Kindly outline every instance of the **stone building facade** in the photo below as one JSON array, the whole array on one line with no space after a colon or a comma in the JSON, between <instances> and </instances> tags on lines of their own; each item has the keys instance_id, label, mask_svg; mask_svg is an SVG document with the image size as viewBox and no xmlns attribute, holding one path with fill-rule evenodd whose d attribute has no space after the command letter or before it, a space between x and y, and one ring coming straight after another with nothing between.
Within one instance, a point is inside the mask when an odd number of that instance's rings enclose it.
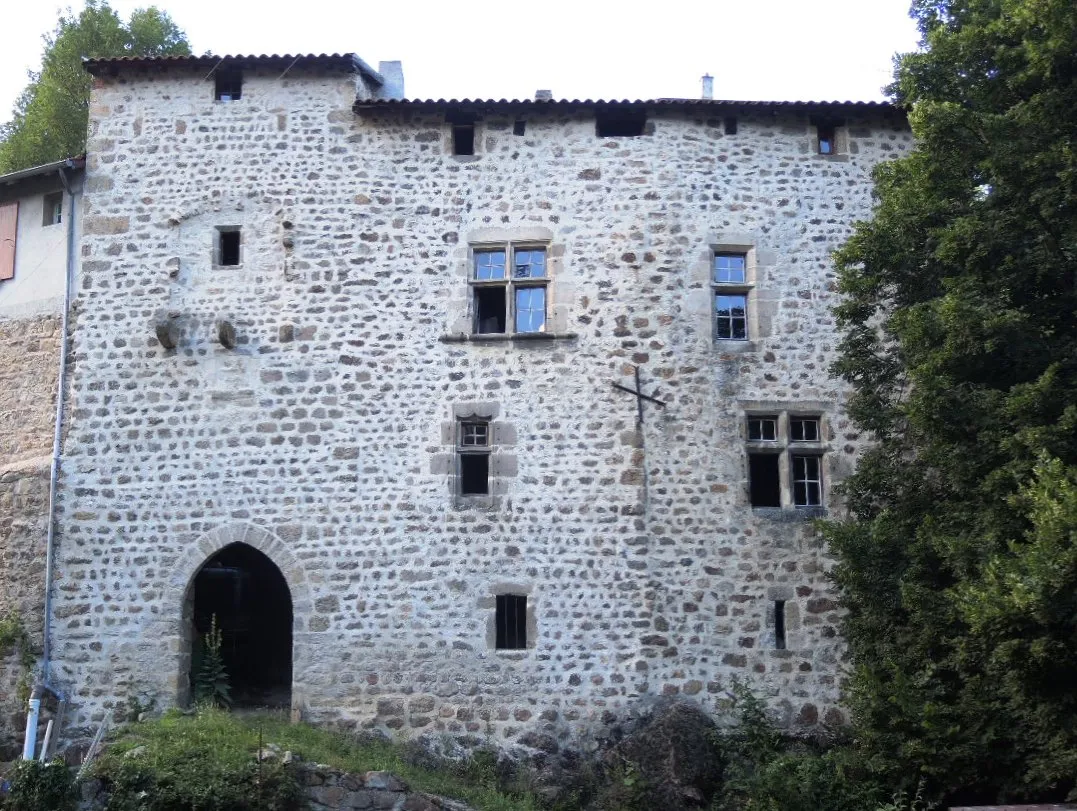
<instances>
[{"instance_id":1,"label":"stone building facade","mask_svg":"<svg viewBox=\"0 0 1077 811\"><path fill-rule=\"evenodd\" d=\"M870 210L870 169L912 145L903 116L886 105L710 102L416 102L384 98L387 78L348 57L244 59L95 62L84 217L55 587L53 678L71 697L73 723L87 727L132 696L164 706L190 698L196 579L206 562L237 548L258 550L280 571L292 606L289 704L306 718L416 733L438 732L534 745L585 740L657 696L684 695L716 710L736 677L757 686L787 723L803 730L840 718L841 645L825 557L809 519L840 508L831 489L849 470L862 443L842 412L845 390L826 373L835 351L833 251ZM772 486L773 507L754 496L748 470Z\"/></svg>"},{"instance_id":2,"label":"stone building facade","mask_svg":"<svg viewBox=\"0 0 1077 811\"><path fill-rule=\"evenodd\" d=\"M78 211L71 194L78 195L81 182L81 161L72 160L0 176L0 619L15 616L36 650L43 645L46 543L48 531L49 495L62 329L62 312L69 251L79 232L68 219ZM16 651L6 651L0 658L0 761L15 750L24 725L25 694L30 678Z\"/></svg>"}]
</instances>

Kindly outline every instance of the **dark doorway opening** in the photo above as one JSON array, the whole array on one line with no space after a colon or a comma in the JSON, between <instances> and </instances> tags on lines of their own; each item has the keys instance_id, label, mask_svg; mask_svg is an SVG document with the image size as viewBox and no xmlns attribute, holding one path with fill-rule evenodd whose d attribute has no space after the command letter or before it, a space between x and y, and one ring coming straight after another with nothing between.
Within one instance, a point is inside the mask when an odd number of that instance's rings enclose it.
<instances>
[{"instance_id":1,"label":"dark doorway opening","mask_svg":"<svg viewBox=\"0 0 1077 811\"><path fill-rule=\"evenodd\" d=\"M291 702L292 658L292 603L289 589L281 572L267 556L247 544L235 543L224 548L209 559L196 576L193 585L193 625L191 667L191 684L196 686L204 652L203 640L215 616L222 638L221 651L230 686L233 707L289 707Z\"/></svg>"}]
</instances>

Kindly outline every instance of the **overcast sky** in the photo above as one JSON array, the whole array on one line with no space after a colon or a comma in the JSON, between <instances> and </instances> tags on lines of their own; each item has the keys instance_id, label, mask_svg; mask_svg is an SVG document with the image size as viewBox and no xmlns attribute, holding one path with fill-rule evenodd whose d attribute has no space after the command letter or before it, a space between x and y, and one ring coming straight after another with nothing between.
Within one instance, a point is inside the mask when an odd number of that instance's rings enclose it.
<instances>
[{"instance_id":1,"label":"overcast sky","mask_svg":"<svg viewBox=\"0 0 1077 811\"><path fill-rule=\"evenodd\" d=\"M699 97L701 75L715 75L715 98L731 99L869 100L882 98L880 88L889 81L893 54L915 49L918 35L907 13L910 0L662 0L652 3L582 0L543 0L527 3L510 0L398 0L391 2L224 0L158 0L187 35L195 52L243 53L355 52L376 68L378 60L403 60L408 97L530 98L537 89L551 89L557 98ZM42 49L41 35L55 26L61 6L45 0L8 0L0 33L0 121L9 118L12 104L26 82L26 70L38 67ZM132 9L152 3L113 0L112 6L125 20Z\"/></svg>"}]
</instances>

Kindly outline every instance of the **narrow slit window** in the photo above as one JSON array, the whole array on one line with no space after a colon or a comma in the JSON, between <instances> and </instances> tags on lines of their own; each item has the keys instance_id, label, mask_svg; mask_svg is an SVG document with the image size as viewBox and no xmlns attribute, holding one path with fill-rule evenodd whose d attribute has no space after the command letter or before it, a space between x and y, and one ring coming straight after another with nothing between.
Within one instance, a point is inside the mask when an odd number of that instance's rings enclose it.
<instances>
[{"instance_id":1,"label":"narrow slit window","mask_svg":"<svg viewBox=\"0 0 1077 811\"><path fill-rule=\"evenodd\" d=\"M238 71L218 71L215 75L215 98L217 101L228 102L240 100L242 93L242 74Z\"/></svg>"},{"instance_id":2,"label":"narrow slit window","mask_svg":"<svg viewBox=\"0 0 1077 811\"><path fill-rule=\"evenodd\" d=\"M722 340L747 340L747 294L724 294L718 293L715 298L716 338Z\"/></svg>"},{"instance_id":3,"label":"narrow slit window","mask_svg":"<svg viewBox=\"0 0 1077 811\"><path fill-rule=\"evenodd\" d=\"M775 644L776 649L782 650L786 649L785 600L776 600L774 603L774 622Z\"/></svg>"},{"instance_id":4,"label":"narrow slit window","mask_svg":"<svg viewBox=\"0 0 1077 811\"><path fill-rule=\"evenodd\" d=\"M779 466L780 460L780 455L776 453L757 453L748 455L749 471L750 502L752 507L781 507Z\"/></svg>"},{"instance_id":5,"label":"narrow slit window","mask_svg":"<svg viewBox=\"0 0 1077 811\"><path fill-rule=\"evenodd\" d=\"M646 117L645 111L629 110L611 109L613 110L602 110L596 113L596 136L601 137L631 137L645 135Z\"/></svg>"},{"instance_id":6,"label":"narrow slit window","mask_svg":"<svg viewBox=\"0 0 1077 811\"><path fill-rule=\"evenodd\" d=\"M56 192L45 195L43 199L43 217L42 222L43 226L50 226L62 223L63 197L63 192Z\"/></svg>"},{"instance_id":7,"label":"narrow slit window","mask_svg":"<svg viewBox=\"0 0 1077 811\"><path fill-rule=\"evenodd\" d=\"M240 266L240 258L241 232L237 227L227 229L218 229L217 263L222 266Z\"/></svg>"},{"instance_id":8,"label":"narrow slit window","mask_svg":"<svg viewBox=\"0 0 1077 811\"><path fill-rule=\"evenodd\" d=\"M748 417L748 439L752 441L777 441L778 437L777 428L778 417L775 415Z\"/></svg>"},{"instance_id":9,"label":"narrow slit window","mask_svg":"<svg viewBox=\"0 0 1077 811\"><path fill-rule=\"evenodd\" d=\"M460 489L461 495L489 495L489 465L490 455L485 454L460 454Z\"/></svg>"},{"instance_id":10,"label":"narrow slit window","mask_svg":"<svg viewBox=\"0 0 1077 811\"><path fill-rule=\"evenodd\" d=\"M836 127L831 124L820 124L817 128L817 138L818 154L825 155L831 155L835 153L836 149Z\"/></svg>"},{"instance_id":11,"label":"narrow slit window","mask_svg":"<svg viewBox=\"0 0 1077 811\"><path fill-rule=\"evenodd\" d=\"M495 647L501 650L512 650L527 649L527 599L526 595L503 594L496 597L496 608L495 612L496 634Z\"/></svg>"},{"instance_id":12,"label":"narrow slit window","mask_svg":"<svg viewBox=\"0 0 1077 811\"><path fill-rule=\"evenodd\" d=\"M502 334L506 332L506 286L498 286L474 287L475 330L476 334Z\"/></svg>"},{"instance_id":13,"label":"narrow slit window","mask_svg":"<svg viewBox=\"0 0 1077 811\"><path fill-rule=\"evenodd\" d=\"M460 123L452 125L453 154L460 156L469 156L475 154L475 127L473 123Z\"/></svg>"},{"instance_id":14,"label":"narrow slit window","mask_svg":"<svg viewBox=\"0 0 1077 811\"><path fill-rule=\"evenodd\" d=\"M514 122L513 131L514 136L524 136L526 132L526 121L522 119L519 119Z\"/></svg>"},{"instance_id":15,"label":"narrow slit window","mask_svg":"<svg viewBox=\"0 0 1077 811\"><path fill-rule=\"evenodd\" d=\"M790 440L794 442L816 442L820 441L820 422L818 417L790 417Z\"/></svg>"},{"instance_id":16,"label":"narrow slit window","mask_svg":"<svg viewBox=\"0 0 1077 811\"><path fill-rule=\"evenodd\" d=\"M821 457L812 455L793 455L792 459L793 477L794 505L798 507L817 507L822 505L822 490Z\"/></svg>"}]
</instances>

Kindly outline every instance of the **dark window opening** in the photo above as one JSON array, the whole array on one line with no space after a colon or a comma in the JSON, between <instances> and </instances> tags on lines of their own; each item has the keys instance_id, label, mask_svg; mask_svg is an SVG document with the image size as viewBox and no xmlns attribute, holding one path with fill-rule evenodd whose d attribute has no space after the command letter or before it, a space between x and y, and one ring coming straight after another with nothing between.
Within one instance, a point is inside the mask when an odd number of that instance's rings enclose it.
<instances>
[{"instance_id":1,"label":"dark window opening","mask_svg":"<svg viewBox=\"0 0 1077 811\"><path fill-rule=\"evenodd\" d=\"M817 128L817 133L818 153L824 155L831 155L835 153L836 149L836 127L831 124L820 124Z\"/></svg>"},{"instance_id":2,"label":"dark window opening","mask_svg":"<svg viewBox=\"0 0 1077 811\"><path fill-rule=\"evenodd\" d=\"M502 286L474 287L475 321L475 332L481 334L500 334L506 332L506 287Z\"/></svg>"},{"instance_id":3,"label":"dark window opening","mask_svg":"<svg viewBox=\"0 0 1077 811\"><path fill-rule=\"evenodd\" d=\"M471 453L467 454L460 454L460 495L489 495L489 464L490 456L486 453Z\"/></svg>"},{"instance_id":4,"label":"dark window opening","mask_svg":"<svg viewBox=\"0 0 1077 811\"><path fill-rule=\"evenodd\" d=\"M496 640L495 644L497 649L525 649L527 645L527 595L496 595Z\"/></svg>"},{"instance_id":5,"label":"dark window opening","mask_svg":"<svg viewBox=\"0 0 1077 811\"><path fill-rule=\"evenodd\" d=\"M776 600L774 603L774 619L775 641L775 647L780 650L784 650L786 646L785 607L785 600Z\"/></svg>"},{"instance_id":6,"label":"dark window opening","mask_svg":"<svg viewBox=\"0 0 1077 811\"><path fill-rule=\"evenodd\" d=\"M524 136L526 131L526 121L521 119L514 122L513 131L514 136Z\"/></svg>"},{"instance_id":7,"label":"dark window opening","mask_svg":"<svg viewBox=\"0 0 1077 811\"><path fill-rule=\"evenodd\" d=\"M63 192L56 192L45 195L43 199L43 217L42 222L43 226L49 226L62 223Z\"/></svg>"},{"instance_id":8,"label":"dark window opening","mask_svg":"<svg viewBox=\"0 0 1077 811\"><path fill-rule=\"evenodd\" d=\"M644 135L646 120L646 112L631 110L618 110L601 110L596 113L596 133L598 137L631 137Z\"/></svg>"},{"instance_id":9,"label":"dark window opening","mask_svg":"<svg viewBox=\"0 0 1077 811\"><path fill-rule=\"evenodd\" d=\"M820 439L819 418L815 417L790 417L790 440L796 442L818 442Z\"/></svg>"},{"instance_id":10,"label":"dark window opening","mask_svg":"<svg viewBox=\"0 0 1077 811\"><path fill-rule=\"evenodd\" d=\"M475 129L474 124L466 123L452 125L453 155L474 155L475 133Z\"/></svg>"},{"instance_id":11,"label":"dark window opening","mask_svg":"<svg viewBox=\"0 0 1077 811\"><path fill-rule=\"evenodd\" d=\"M236 266L240 264L240 232L238 229L218 230L218 264L224 266Z\"/></svg>"},{"instance_id":12,"label":"dark window opening","mask_svg":"<svg viewBox=\"0 0 1077 811\"><path fill-rule=\"evenodd\" d=\"M225 102L238 100L241 98L242 86L242 74L238 71L218 71L215 75L215 100Z\"/></svg>"},{"instance_id":13,"label":"dark window opening","mask_svg":"<svg viewBox=\"0 0 1077 811\"><path fill-rule=\"evenodd\" d=\"M724 130L724 134L729 135L733 135L737 134L738 122L736 117L725 117L723 120Z\"/></svg>"},{"instance_id":14,"label":"dark window opening","mask_svg":"<svg viewBox=\"0 0 1077 811\"><path fill-rule=\"evenodd\" d=\"M269 558L254 548L240 542L226 547L214 555L196 575L193 585L193 627L190 671L192 694L196 693L205 650L203 640L214 620L222 637L221 652L230 687L230 696L233 706L250 707L289 707L291 702L292 660L292 603L289 589L281 572Z\"/></svg>"},{"instance_id":15,"label":"dark window opening","mask_svg":"<svg viewBox=\"0 0 1077 811\"><path fill-rule=\"evenodd\" d=\"M822 505L821 457L817 456L794 456L792 458L794 505L798 507L817 507Z\"/></svg>"},{"instance_id":16,"label":"dark window opening","mask_svg":"<svg viewBox=\"0 0 1077 811\"><path fill-rule=\"evenodd\" d=\"M777 441L777 416L748 417L748 439L754 441Z\"/></svg>"},{"instance_id":17,"label":"dark window opening","mask_svg":"<svg viewBox=\"0 0 1077 811\"><path fill-rule=\"evenodd\" d=\"M780 479L779 470L780 454L748 454L749 470L750 503L752 507L780 507Z\"/></svg>"}]
</instances>

